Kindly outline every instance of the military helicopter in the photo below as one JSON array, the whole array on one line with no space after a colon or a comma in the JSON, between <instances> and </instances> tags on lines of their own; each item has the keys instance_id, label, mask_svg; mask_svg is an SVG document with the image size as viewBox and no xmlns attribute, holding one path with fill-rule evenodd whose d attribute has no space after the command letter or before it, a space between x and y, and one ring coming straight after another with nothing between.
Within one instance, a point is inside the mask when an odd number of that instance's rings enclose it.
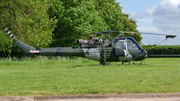
<instances>
[{"instance_id":1,"label":"military helicopter","mask_svg":"<svg viewBox=\"0 0 180 101\"><path fill-rule=\"evenodd\" d=\"M146 50L141 47L132 37L122 37L122 34L120 34L116 37L111 40L108 40L108 35L111 33L138 33L140 32L135 32L115 31L103 31L95 33L92 34L96 35L99 34L104 33L105 38L103 44L102 38L93 38L93 36L92 35L88 37L88 40L79 39L75 41L81 47L62 47L46 48L42 48L38 49L31 46L15 38L11 32L6 28L5 31L10 37L15 39L17 48L21 50L21 52L25 53L26 54L37 55L56 56L77 56L86 58L98 61L100 62L100 65L107 65L111 64L106 62L119 62L121 61L123 65L125 61L126 62L129 62L129 66L130 65L130 61L141 61L147 58L147 54ZM165 35L167 40L168 37L169 38L173 38L177 36L175 35L158 34L150 33L139 33L142 34L148 34L161 35Z\"/></svg>"}]
</instances>

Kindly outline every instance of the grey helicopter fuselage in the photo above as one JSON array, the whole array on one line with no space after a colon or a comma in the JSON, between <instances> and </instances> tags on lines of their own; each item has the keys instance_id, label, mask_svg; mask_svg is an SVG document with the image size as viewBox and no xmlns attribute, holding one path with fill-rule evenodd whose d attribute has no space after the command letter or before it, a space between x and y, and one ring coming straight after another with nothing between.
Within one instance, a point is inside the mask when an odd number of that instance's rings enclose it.
<instances>
[{"instance_id":1,"label":"grey helicopter fuselage","mask_svg":"<svg viewBox=\"0 0 180 101\"><path fill-rule=\"evenodd\" d=\"M102 48L94 48L82 49L82 52L83 50L85 54L85 58L86 56L87 58L103 62L106 58L106 62L117 62L121 61L125 62L130 61L138 61L143 60L147 57L147 53L146 50L142 49L132 37L122 37L119 39L114 43L112 43L112 45L108 47ZM105 54L105 59L104 57Z\"/></svg>"},{"instance_id":2,"label":"grey helicopter fuselage","mask_svg":"<svg viewBox=\"0 0 180 101\"><path fill-rule=\"evenodd\" d=\"M103 63L104 61L107 62L117 62L121 61L123 62L134 61L138 61L143 60L147 57L147 53L146 50L142 49L134 39L135 38L129 37L117 37L112 40L109 44L103 47L90 47L92 46L84 47L60 47L46 48L42 48L38 49L31 46L17 39L12 35L8 29L5 29L8 35L9 35L16 40L16 45L23 53L27 54L36 55L61 56L76 56L83 57L94 60L99 61ZM81 41L80 39L79 41Z\"/></svg>"}]
</instances>

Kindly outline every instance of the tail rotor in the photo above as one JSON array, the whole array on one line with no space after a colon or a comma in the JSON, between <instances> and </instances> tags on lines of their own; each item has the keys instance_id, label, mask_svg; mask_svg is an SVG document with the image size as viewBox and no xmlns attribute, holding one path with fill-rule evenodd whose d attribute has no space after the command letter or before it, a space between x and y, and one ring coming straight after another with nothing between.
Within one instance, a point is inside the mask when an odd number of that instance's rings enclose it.
<instances>
[{"instance_id":1,"label":"tail rotor","mask_svg":"<svg viewBox=\"0 0 180 101\"><path fill-rule=\"evenodd\" d=\"M6 27L4 31L10 36L10 37L15 39L16 40L17 40L10 31L9 31Z\"/></svg>"}]
</instances>

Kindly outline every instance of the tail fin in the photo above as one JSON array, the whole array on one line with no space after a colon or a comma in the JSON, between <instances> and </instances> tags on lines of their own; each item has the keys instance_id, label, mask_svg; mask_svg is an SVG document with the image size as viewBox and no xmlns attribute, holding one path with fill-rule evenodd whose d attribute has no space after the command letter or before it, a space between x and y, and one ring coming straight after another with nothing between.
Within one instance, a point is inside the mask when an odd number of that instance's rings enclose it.
<instances>
[{"instance_id":1,"label":"tail fin","mask_svg":"<svg viewBox=\"0 0 180 101\"><path fill-rule=\"evenodd\" d=\"M26 53L30 53L30 50L35 50L37 49L33 47L21 41L20 41L14 37L12 33L11 33L6 27L4 31L10 36L10 37L15 39L17 48L21 50L21 52Z\"/></svg>"},{"instance_id":2,"label":"tail fin","mask_svg":"<svg viewBox=\"0 0 180 101\"><path fill-rule=\"evenodd\" d=\"M26 53L30 53L30 50L35 50L37 49L21 41L17 40L16 43L17 48L21 50L21 52Z\"/></svg>"}]
</instances>

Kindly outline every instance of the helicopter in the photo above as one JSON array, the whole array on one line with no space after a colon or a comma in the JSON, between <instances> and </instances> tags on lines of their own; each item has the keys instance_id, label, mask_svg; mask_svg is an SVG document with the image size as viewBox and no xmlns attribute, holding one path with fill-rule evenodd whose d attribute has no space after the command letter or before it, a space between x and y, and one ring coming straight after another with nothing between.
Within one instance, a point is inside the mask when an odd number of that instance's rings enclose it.
<instances>
[{"instance_id":1,"label":"helicopter","mask_svg":"<svg viewBox=\"0 0 180 101\"><path fill-rule=\"evenodd\" d=\"M129 66L130 65L130 61L141 61L147 58L147 51L140 46L133 37L122 37L122 34L120 34L111 40L108 40L108 35L111 33L138 33L140 32L135 32L115 31L104 31L93 33L95 35L103 33L105 38L103 44L102 38L93 38L93 35L89 36L87 40L80 39L76 40L76 43L79 44L79 47L60 47L46 48L42 48L38 49L31 46L15 38L11 32L10 32L6 27L4 31L12 38L16 41L16 45L18 49L22 52L26 54L36 55L55 56L75 56L82 57L94 60L100 62L100 65L109 65L111 64L107 62L122 62L123 65L125 61L126 62L129 62ZM150 33L139 33L142 34L148 34L161 35L165 35L167 40L168 37L169 38L173 38L177 36L175 35L158 34Z\"/></svg>"}]
</instances>

